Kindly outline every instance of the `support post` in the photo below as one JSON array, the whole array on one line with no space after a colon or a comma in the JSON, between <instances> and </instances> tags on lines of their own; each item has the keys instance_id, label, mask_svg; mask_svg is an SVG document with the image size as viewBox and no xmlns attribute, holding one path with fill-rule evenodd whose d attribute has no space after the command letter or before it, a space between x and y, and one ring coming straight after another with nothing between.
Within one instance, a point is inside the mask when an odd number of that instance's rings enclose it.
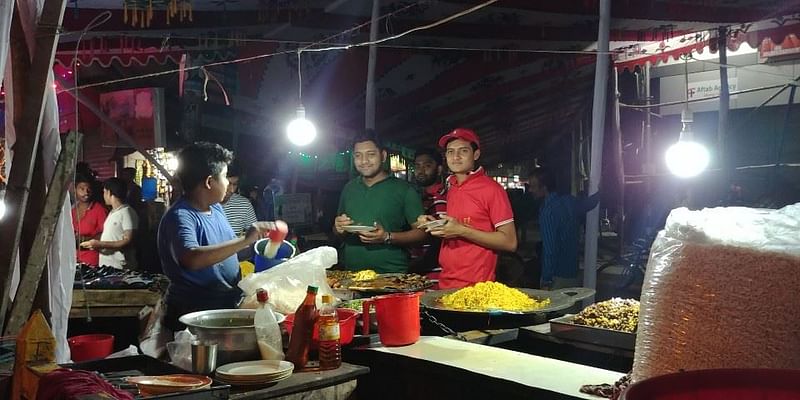
<instances>
[{"instance_id":1,"label":"support post","mask_svg":"<svg viewBox=\"0 0 800 400\"><path fill-rule=\"evenodd\" d=\"M375 73L377 54L377 46L373 44L369 46L369 53L365 100L366 107L365 112L365 125L366 129L375 129L376 100L375 87ZM380 8L380 0L373 0L372 15L370 30L370 41L376 41L378 32L378 20Z\"/></svg>"},{"instance_id":2,"label":"support post","mask_svg":"<svg viewBox=\"0 0 800 400\"><path fill-rule=\"evenodd\" d=\"M720 89L717 138L718 146L718 156L722 173L722 196L726 194L729 188L731 176L730 161L730 155L727 147L727 135L729 120L730 96L728 81L727 64L727 27L719 27L718 32L718 44L720 83Z\"/></svg>"},{"instance_id":3,"label":"support post","mask_svg":"<svg viewBox=\"0 0 800 400\"><path fill-rule=\"evenodd\" d=\"M616 68L613 69L613 109L612 130L614 146L614 164L616 164L615 173L615 180L620 191L618 199L619 226L618 227L618 257L623 254L625 238L625 192L626 188L625 181L625 175L623 151L623 142L621 129L619 100L620 96L618 82L618 72Z\"/></svg>"},{"instance_id":4,"label":"support post","mask_svg":"<svg viewBox=\"0 0 800 400\"><path fill-rule=\"evenodd\" d=\"M45 201L45 207L36 231L35 238L26 264L22 270L20 282L11 310L11 315L5 328L4 335L16 335L28 319L32 308L33 300L37 293L42 275L45 269L48 253L53 239L69 184L73 175L77 156L77 151L82 135L76 132L71 132L67 137L65 146L60 153Z\"/></svg>"},{"instance_id":5,"label":"support post","mask_svg":"<svg viewBox=\"0 0 800 400\"><path fill-rule=\"evenodd\" d=\"M609 37L611 0L600 0L599 13L598 50L595 75L592 117L592 127L589 190L590 195L598 192L602 173L602 158L605 124L609 66L610 62L609 49ZM585 233L584 264L583 286L596 290L598 233L599 227L599 207L595 206L587 215ZM594 302L594 296L584 300L584 304L590 304Z\"/></svg>"},{"instance_id":6,"label":"support post","mask_svg":"<svg viewBox=\"0 0 800 400\"><path fill-rule=\"evenodd\" d=\"M45 0L39 18L35 35L35 46L27 81L24 87L13 90L24 90L23 107L23 116L16 128L17 140L14 146L14 157L8 180L5 201L10 206L5 217L0 222L0 235L8 245L0 246L0 278L3 282L0 303L0 329L5 326L4 321L8 306L10 283L18 253L23 224L23 219L28 205L29 193L39 142L47 88L47 77L51 70L55 52L59 38L59 32L67 0Z\"/></svg>"}]
</instances>

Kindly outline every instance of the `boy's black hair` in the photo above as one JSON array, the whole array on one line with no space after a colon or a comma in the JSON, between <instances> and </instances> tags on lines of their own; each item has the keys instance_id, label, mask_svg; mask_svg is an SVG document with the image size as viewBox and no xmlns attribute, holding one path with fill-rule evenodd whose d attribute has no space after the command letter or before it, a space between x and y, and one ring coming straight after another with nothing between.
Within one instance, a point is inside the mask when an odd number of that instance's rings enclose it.
<instances>
[{"instance_id":1,"label":"boy's black hair","mask_svg":"<svg viewBox=\"0 0 800 400\"><path fill-rule=\"evenodd\" d=\"M113 177L106 180L103 184L103 189L107 190L114 196L124 203L127 197L128 188L126 182L117 177Z\"/></svg>"},{"instance_id":2,"label":"boy's black hair","mask_svg":"<svg viewBox=\"0 0 800 400\"><path fill-rule=\"evenodd\" d=\"M183 188L186 193L191 191L204 182L208 176L212 176L217 177L228 164L232 161L233 157L231 152L218 144L207 142L197 142L183 148L178 155L179 166L176 174L180 180Z\"/></svg>"},{"instance_id":3,"label":"boy's black hair","mask_svg":"<svg viewBox=\"0 0 800 400\"><path fill-rule=\"evenodd\" d=\"M431 157L435 161L438 166L443 166L443 158L441 152L433 148L422 148L417 150L415 154L415 159L422 155L427 155Z\"/></svg>"},{"instance_id":4,"label":"boy's black hair","mask_svg":"<svg viewBox=\"0 0 800 400\"><path fill-rule=\"evenodd\" d=\"M369 141L373 142L380 151L383 151L387 149L383 145L379 140L374 130L368 129L354 137L351 148L354 148L357 143L365 142Z\"/></svg>"},{"instance_id":5,"label":"boy's black hair","mask_svg":"<svg viewBox=\"0 0 800 400\"><path fill-rule=\"evenodd\" d=\"M557 191L557 183L554 175L548 168L540 167L533 170L529 175L531 177L536 177L538 181L541 185L545 186L549 192L553 192Z\"/></svg>"}]
</instances>

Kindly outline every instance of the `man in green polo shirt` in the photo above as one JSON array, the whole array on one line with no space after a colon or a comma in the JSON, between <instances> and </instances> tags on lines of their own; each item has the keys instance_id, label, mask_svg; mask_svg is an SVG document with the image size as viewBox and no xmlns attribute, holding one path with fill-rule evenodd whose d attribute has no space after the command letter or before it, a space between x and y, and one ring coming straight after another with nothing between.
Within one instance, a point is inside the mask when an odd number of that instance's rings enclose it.
<instances>
[{"instance_id":1,"label":"man in green polo shirt","mask_svg":"<svg viewBox=\"0 0 800 400\"><path fill-rule=\"evenodd\" d=\"M384 170L383 165L387 158L387 153L373 135L366 134L355 138L353 149L353 163L360 175L347 183L342 192L333 231L345 241L342 247L343 259L346 269L354 271L372 269L379 273L407 272L409 258L406 247L421 243L425 238L425 232L414 228L418 217L424 213L419 195L409 183L391 176ZM359 228L359 226L369 226L374 228Z\"/></svg>"}]
</instances>

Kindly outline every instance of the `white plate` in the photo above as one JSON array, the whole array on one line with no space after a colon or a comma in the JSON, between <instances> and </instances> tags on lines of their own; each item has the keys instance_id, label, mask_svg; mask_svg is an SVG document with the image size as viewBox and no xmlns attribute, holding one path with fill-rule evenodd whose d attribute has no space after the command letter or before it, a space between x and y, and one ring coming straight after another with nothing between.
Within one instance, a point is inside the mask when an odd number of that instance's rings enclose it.
<instances>
[{"instance_id":1,"label":"white plate","mask_svg":"<svg viewBox=\"0 0 800 400\"><path fill-rule=\"evenodd\" d=\"M278 375L293 370L294 366L291 362L286 361L268 360L257 360L255 361L247 361L228 364L218 367L216 371L219 375L237 378L242 378L246 379L250 377L260 376L264 376L268 377Z\"/></svg>"},{"instance_id":2,"label":"white plate","mask_svg":"<svg viewBox=\"0 0 800 400\"><path fill-rule=\"evenodd\" d=\"M427 222L418 226L418 228L426 229L429 228L433 228L445 225L448 221L445 219L437 219L439 220L435 220Z\"/></svg>"},{"instance_id":3,"label":"white plate","mask_svg":"<svg viewBox=\"0 0 800 400\"><path fill-rule=\"evenodd\" d=\"M377 228L373 226L353 225L348 225L341 228L346 232L352 233L363 232L368 232L376 230Z\"/></svg>"}]
</instances>

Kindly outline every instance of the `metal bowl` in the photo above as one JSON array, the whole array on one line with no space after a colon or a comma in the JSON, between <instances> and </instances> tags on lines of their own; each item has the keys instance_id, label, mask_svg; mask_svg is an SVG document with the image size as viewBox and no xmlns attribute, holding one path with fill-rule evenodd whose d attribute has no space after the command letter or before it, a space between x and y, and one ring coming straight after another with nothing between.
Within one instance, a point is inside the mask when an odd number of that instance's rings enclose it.
<instances>
[{"instance_id":1,"label":"metal bowl","mask_svg":"<svg viewBox=\"0 0 800 400\"><path fill-rule=\"evenodd\" d=\"M256 310L250 309L221 309L195 312L183 315L179 319L198 340L218 343L217 354L218 365L241 361L260 360L260 355L255 332L254 319ZM279 324L285 320L285 316L275 312Z\"/></svg>"}]
</instances>

